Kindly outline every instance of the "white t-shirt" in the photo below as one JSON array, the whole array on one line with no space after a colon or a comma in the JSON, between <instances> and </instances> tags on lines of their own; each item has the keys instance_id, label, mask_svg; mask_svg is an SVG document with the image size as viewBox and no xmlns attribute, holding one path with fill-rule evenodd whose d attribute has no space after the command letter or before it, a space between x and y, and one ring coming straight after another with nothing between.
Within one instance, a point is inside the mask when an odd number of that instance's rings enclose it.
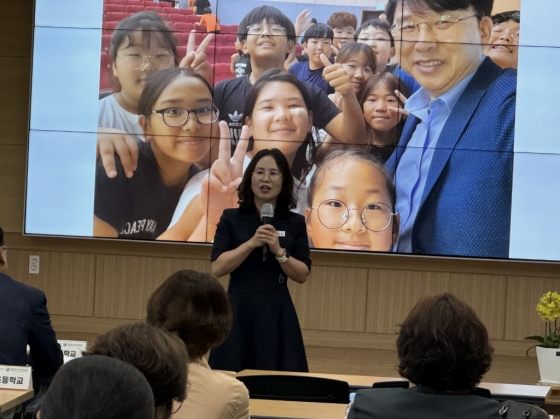
<instances>
[{"instance_id":1,"label":"white t-shirt","mask_svg":"<svg viewBox=\"0 0 560 419\"><path fill-rule=\"evenodd\" d=\"M114 97L114 94L103 98L99 102L98 127L112 128L119 129L126 132L136 140L145 141L144 135L138 120L139 116L129 112L120 106Z\"/></svg>"},{"instance_id":2,"label":"white t-shirt","mask_svg":"<svg viewBox=\"0 0 560 419\"><path fill-rule=\"evenodd\" d=\"M196 195L200 194L201 184L204 178L209 172L209 170L204 170L195 175L188 181L180 198L168 228L174 225L179 219L190 202ZM302 183L294 177L294 191L298 199L297 206L293 211L299 214L303 215L307 205L307 186ZM250 163L251 158L245 155L243 169L245 171Z\"/></svg>"}]
</instances>

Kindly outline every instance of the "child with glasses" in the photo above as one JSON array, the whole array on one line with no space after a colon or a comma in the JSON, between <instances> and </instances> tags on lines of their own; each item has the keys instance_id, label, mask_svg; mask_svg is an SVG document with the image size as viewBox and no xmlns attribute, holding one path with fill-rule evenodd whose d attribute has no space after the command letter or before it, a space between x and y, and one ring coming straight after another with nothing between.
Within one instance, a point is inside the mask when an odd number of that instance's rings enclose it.
<instances>
[{"instance_id":1,"label":"child with glasses","mask_svg":"<svg viewBox=\"0 0 560 419\"><path fill-rule=\"evenodd\" d=\"M229 131L225 123L220 121L220 130L221 136L219 157L202 179L202 173L195 176L186 187L174 215L170 230L166 234L175 240L208 241L213 240L217 224L224 210L237 207L237 188L245 170L255 154L264 149L275 148L282 152L288 162L293 178L293 193L298 199L298 205L293 210L303 215L306 199L306 179L315 161L317 146L313 132L313 114L310 109L312 105L307 89L296 77L284 71L272 69L263 74L251 89L244 107L244 112L247 116L240 140L231 159ZM191 235L190 226L194 218L201 221ZM195 217L191 209L193 205L200 208L200 212ZM272 179L278 174L271 171L267 176ZM193 204L193 200L199 204Z\"/></svg>"},{"instance_id":2,"label":"child with glasses","mask_svg":"<svg viewBox=\"0 0 560 419\"><path fill-rule=\"evenodd\" d=\"M494 24L488 45L485 51L485 55L489 57L498 65L503 68L513 68L517 69L518 63L519 40L520 26L520 12L516 10L495 14L492 18Z\"/></svg>"},{"instance_id":3,"label":"child with glasses","mask_svg":"<svg viewBox=\"0 0 560 419\"><path fill-rule=\"evenodd\" d=\"M190 70L173 67L153 73L148 76L138 104L139 120L146 142L139 144L138 167L133 178L124 177L122 164L116 156L117 177L108 177L100 161L97 166L94 213L94 236L142 239L169 239L162 235L168 227L180 196L189 179L199 171L195 164L209 154L211 139L217 136L218 109L213 106L212 89L206 79Z\"/></svg>"},{"instance_id":4,"label":"child with glasses","mask_svg":"<svg viewBox=\"0 0 560 419\"><path fill-rule=\"evenodd\" d=\"M115 84L115 93L104 98L99 101L98 127L120 130L136 140L144 141L142 130L138 122L138 103L144 87L147 75L155 71L176 66L178 61L175 37L163 20L154 12L148 11L134 14L122 20L117 26L113 33L110 52L111 56L111 71Z\"/></svg>"},{"instance_id":5,"label":"child with glasses","mask_svg":"<svg viewBox=\"0 0 560 419\"><path fill-rule=\"evenodd\" d=\"M267 5L254 8L239 23L239 38L243 49L250 56L252 73L247 76L223 81L217 84L215 90L215 98L221 117L229 124L233 144L237 144L246 115L243 110L250 88L265 71L272 69L284 70L286 58L295 46L295 25L280 9ZM342 113L328 98L322 90L312 83L303 82L312 99L312 109L315 127L323 129L337 141L351 143L364 137L365 127L356 97L352 94L350 82L340 65L333 65L329 62L323 71L323 78L342 95L345 107Z\"/></svg>"},{"instance_id":6,"label":"child with glasses","mask_svg":"<svg viewBox=\"0 0 560 419\"><path fill-rule=\"evenodd\" d=\"M363 150L355 148L346 148L333 150L322 160L314 174L309 185L307 207L305 214L308 233L312 247L330 249L389 252L398 239L399 217L394 211L394 184L388 172L380 161Z\"/></svg>"}]
</instances>

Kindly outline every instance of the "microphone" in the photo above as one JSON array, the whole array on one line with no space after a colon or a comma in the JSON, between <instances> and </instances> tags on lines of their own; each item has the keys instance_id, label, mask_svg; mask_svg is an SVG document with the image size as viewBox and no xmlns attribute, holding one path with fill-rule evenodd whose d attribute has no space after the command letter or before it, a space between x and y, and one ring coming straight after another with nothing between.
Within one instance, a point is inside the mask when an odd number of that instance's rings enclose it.
<instances>
[{"instance_id":1,"label":"microphone","mask_svg":"<svg viewBox=\"0 0 560 419\"><path fill-rule=\"evenodd\" d=\"M270 224L274 215L274 209L271 203L264 203L261 209L261 217L263 224ZM264 244L262 251L263 257L263 261L267 261L268 259L269 252L269 248L268 244Z\"/></svg>"}]
</instances>

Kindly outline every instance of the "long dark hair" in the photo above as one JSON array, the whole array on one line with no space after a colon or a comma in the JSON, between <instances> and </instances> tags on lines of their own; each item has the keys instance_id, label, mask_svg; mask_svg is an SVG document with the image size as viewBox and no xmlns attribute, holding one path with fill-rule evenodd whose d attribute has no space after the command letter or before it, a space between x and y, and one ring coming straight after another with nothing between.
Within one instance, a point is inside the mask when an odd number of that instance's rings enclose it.
<instances>
[{"instance_id":1,"label":"long dark hair","mask_svg":"<svg viewBox=\"0 0 560 419\"><path fill-rule=\"evenodd\" d=\"M275 82L283 82L292 84L299 90L308 112L312 112L313 106L311 98L307 89L301 81L291 74L285 71L278 69L270 69L265 72L255 83L251 88L246 99L244 110L244 114L246 118L251 118L259 95L261 91L268 83ZM291 168L291 172L294 177L299 180L304 180L315 161L318 148L315 138L317 138L319 134L314 135L315 129L313 127L311 132L309 132L298 149ZM250 151L253 145L253 139L251 136L249 146Z\"/></svg>"},{"instance_id":2,"label":"long dark hair","mask_svg":"<svg viewBox=\"0 0 560 419\"><path fill-rule=\"evenodd\" d=\"M272 149L265 149L261 150L255 154L244 173L238 189L239 206L244 209L251 209L254 205L254 194L251 185L251 178L257 164L264 156L269 156L273 157L282 175L282 187L276 203L275 213L285 217L289 211L297 206L297 199L293 191L293 178L291 174L290 168L286 158L280 150L274 148Z\"/></svg>"},{"instance_id":3,"label":"long dark hair","mask_svg":"<svg viewBox=\"0 0 560 419\"><path fill-rule=\"evenodd\" d=\"M396 76L392 73L388 72L381 72L370 77L370 78L364 86L358 99L363 112L365 101L378 84L383 83L389 92L393 94L395 90L399 90L404 97L409 98L409 92L407 86ZM393 138L392 143L387 145L395 146L399 139L406 120L403 115L401 119L393 129L391 134ZM373 135L373 129L366 123L366 128L370 139ZM404 107L404 103L397 97L400 107Z\"/></svg>"}]
</instances>

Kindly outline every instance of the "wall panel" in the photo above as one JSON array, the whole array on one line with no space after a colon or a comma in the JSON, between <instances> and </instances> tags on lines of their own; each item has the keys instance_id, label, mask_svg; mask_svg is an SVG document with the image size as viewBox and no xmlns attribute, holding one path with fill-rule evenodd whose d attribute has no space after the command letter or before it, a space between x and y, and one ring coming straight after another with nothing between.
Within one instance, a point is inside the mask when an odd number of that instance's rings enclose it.
<instances>
[{"instance_id":1,"label":"wall panel","mask_svg":"<svg viewBox=\"0 0 560 419\"><path fill-rule=\"evenodd\" d=\"M0 225L5 231L18 232L22 232L24 207L25 176L26 160L26 147L23 145L9 145L0 143Z\"/></svg>"}]
</instances>

